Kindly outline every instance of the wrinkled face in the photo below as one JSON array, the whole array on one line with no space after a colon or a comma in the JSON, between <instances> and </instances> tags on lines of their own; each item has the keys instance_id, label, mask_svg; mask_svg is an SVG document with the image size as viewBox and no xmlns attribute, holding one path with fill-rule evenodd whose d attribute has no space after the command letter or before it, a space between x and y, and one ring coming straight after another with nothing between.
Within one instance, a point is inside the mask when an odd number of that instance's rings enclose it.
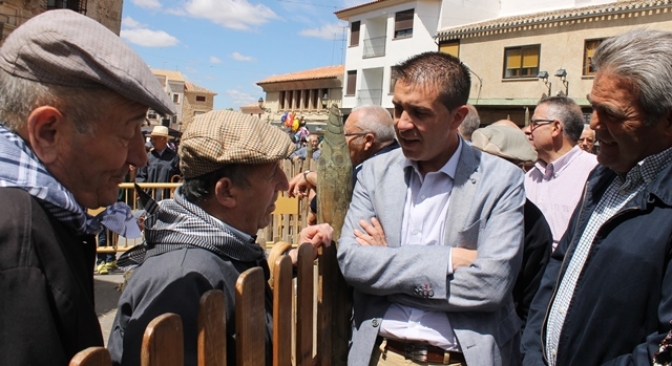
<instances>
[{"instance_id":1,"label":"wrinkled face","mask_svg":"<svg viewBox=\"0 0 672 366\"><path fill-rule=\"evenodd\" d=\"M594 147L595 137L595 133L596 132L591 129L584 129L581 136L578 141L579 147L583 150L588 152L592 152Z\"/></svg>"},{"instance_id":2,"label":"wrinkled face","mask_svg":"<svg viewBox=\"0 0 672 366\"><path fill-rule=\"evenodd\" d=\"M283 191L289 188L288 180L280 165L280 161L275 163L261 164L257 165L248 173L247 179L250 187L239 187L241 194L237 201L238 214L243 224L238 229L251 235L256 235L258 230L267 226L271 223L271 215L275 208L275 202L278 196L278 191Z\"/></svg>"},{"instance_id":3,"label":"wrinkled face","mask_svg":"<svg viewBox=\"0 0 672 366\"><path fill-rule=\"evenodd\" d=\"M405 156L409 159L417 162L422 173L437 171L446 163L458 145L457 129L468 112L465 106L456 108L452 111L447 109L439 99L439 92L435 88L422 86L413 86L399 79L395 86L393 99L395 128L399 142Z\"/></svg>"},{"instance_id":4,"label":"wrinkled face","mask_svg":"<svg viewBox=\"0 0 672 366\"><path fill-rule=\"evenodd\" d=\"M349 116L344 125L344 131L346 143L348 147L351 160L353 167L359 165L366 159L365 146L365 137L368 132L363 130L357 126L358 116L360 114L356 111Z\"/></svg>"},{"instance_id":5,"label":"wrinkled face","mask_svg":"<svg viewBox=\"0 0 672 366\"><path fill-rule=\"evenodd\" d=\"M167 137L159 136L152 136L151 135L150 140L154 148L158 151L163 151L167 146L168 139Z\"/></svg>"},{"instance_id":6,"label":"wrinkled face","mask_svg":"<svg viewBox=\"0 0 672 366\"><path fill-rule=\"evenodd\" d=\"M639 93L634 85L627 79L611 72L608 68L600 71L596 74L590 96L590 102L593 108L590 126L595 132L596 139L600 144L600 150L597 157L599 163L619 173L626 173L647 156L660 152L669 146L669 138L667 128L669 113L661 118L654 124L649 126L645 124L646 114L639 104Z\"/></svg>"},{"instance_id":7,"label":"wrinkled face","mask_svg":"<svg viewBox=\"0 0 672 366\"><path fill-rule=\"evenodd\" d=\"M95 208L109 205L117 201L118 185L123 182L130 165L138 167L144 166L147 160L141 128L148 108L140 104L120 98L111 107L109 111L100 114L102 119L96 123L93 135L78 133L71 121L62 121L67 124L62 137L64 142L58 145L58 158L46 167L72 194L80 205L90 208Z\"/></svg>"}]
</instances>

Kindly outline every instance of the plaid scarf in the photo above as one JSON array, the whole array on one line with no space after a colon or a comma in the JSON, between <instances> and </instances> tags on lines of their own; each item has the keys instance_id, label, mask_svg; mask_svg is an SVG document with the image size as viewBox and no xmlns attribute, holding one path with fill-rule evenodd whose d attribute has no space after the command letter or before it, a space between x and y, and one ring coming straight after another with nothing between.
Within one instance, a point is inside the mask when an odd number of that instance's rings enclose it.
<instances>
[{"instance_id":1,"label":"plaid scarf","mask_svg":"<svg viewBox=\"0 0 672 366\"><path fill-rule=\"evenodd\" d=\"M133 248L120 257L117 264L122 267L128 267L141 264L146 258L163 254L170 251L193 247L207 250L221 257L243 262L258 262L265 261L265 250L256 243L254 237L234 232L227 225L211 216L199 207L188 201L182 195L179 187L175 193L173 199L164 199L158 203L136 185L136 189L147 211L144 234L146 242Z\"/></svg>"},{"instance_id":2,"label":"plaid scarf","mask_svg":"<svg viewBox=\"0 0 672 366\"><path fill-rule=\"evenodd\" d=\"M94 235L100 233L104 226L124 237L139 230L129 207L124 203L118 202L108 207L101 213L94 217L86 213L85 209L76 202L75 197L50 174L34 153L26 144L22 138L0 124L0 187L20 188L26 191L32 196L41 201L45 208L58 220L67 226L72 228L79 234L89 234Z\"/></svg>"}]
</instances>

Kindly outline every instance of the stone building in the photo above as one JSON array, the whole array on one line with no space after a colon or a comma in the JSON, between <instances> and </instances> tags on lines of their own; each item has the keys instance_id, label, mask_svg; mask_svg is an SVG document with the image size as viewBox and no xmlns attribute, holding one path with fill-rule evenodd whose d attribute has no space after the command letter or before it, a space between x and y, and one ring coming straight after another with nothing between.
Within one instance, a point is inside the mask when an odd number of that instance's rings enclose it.
<instances>
[{"instance_id":1,"label":"stone building","mask_svg":"<svg viewBox=\"0 0 672 366\"><path fill-rule=\"evenodd\" d=\"M181 130L185 131L195 116L208 112L213 110L214 98L217 94L215 92L186 81L185 84L184 97L184 101L182 113L182 123Z\"/></svg>"},{"instance_id":2,"label":"stone building","mask_svg":"<svg viewBox=\"0 0 672 366\"><path fill-rule=\"evenodd\" d=\"M93 1L87 0L2 0L0 3L0 43L17 27L27 20L47 10L64 8L79 12L96 20L118 35L120 32L123 1L117 0L97 0Z\"/></svg>"},{"instance_id":3,"label":"stone building","mask_svg":"<svg viewBox=\"0 0 672 366\"><path fill-rule=\"evenodd\" d=\"M259 118L275 125L281 125L281 116L286 113L291 112L299 117L303 117L310 132L321 134L328 118L328 109L333 103L341 107L344 70L343 65L336 65L301 71L270 77L256 83L265 91L266 97L256 109L254 105L243 106L240 110L246 113L259 114Z\"/></svg>"}]
</instances>

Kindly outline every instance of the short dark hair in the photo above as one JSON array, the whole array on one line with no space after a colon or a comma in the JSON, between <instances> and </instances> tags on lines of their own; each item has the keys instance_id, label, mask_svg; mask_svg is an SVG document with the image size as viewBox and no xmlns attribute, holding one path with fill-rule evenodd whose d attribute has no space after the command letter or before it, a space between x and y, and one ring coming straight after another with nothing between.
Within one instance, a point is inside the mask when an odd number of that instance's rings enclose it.
<instances>
[{"instance_id":1,"label":"short dark hair","mask_svg":"<svg viewBox=\"0 0 672 366\"><path fill-rule=\"evenodd\" d=\"M572 144L576 144L578 141L583 131L585 122L581 108L572 99L565 96L555 96L542 99L538 105L547 105L547 118L551 118L559 120L563 126L563 133Z\"/></svg>"},{"instance_id":2,"label":"short dark hair","mask_svg":"<svg viewBox=\"0 0 672 366\"><path fill-rule=\"evenodd\" d=\"M410 83L421 86L430 86L436 88L439 93L439 98L444 105L448 110L452 110L463 105L467 104L471 86L471 81L468 68L455 57L444 53L436 52L425 52L412 57L398 65L395 69L398 74L397 81L401 81L405 83Z\"/></svg>"},{"instance_id":3,"label":"short dark hair","mask_svg":"<svg viewBox=\"0 0 672 366\"><path fill-rule=\"evenodd\" d=\"M244 188L249 187L250 184L247 178L252 169L252 165L248 164L231 164L212 172L201 175L193 178L185 179L180 189L180 191L187 201L194 203L202 202L213 195L215 186L218 181L223 178L229 178L234 185Z\"/></svg>"}]
</instances>

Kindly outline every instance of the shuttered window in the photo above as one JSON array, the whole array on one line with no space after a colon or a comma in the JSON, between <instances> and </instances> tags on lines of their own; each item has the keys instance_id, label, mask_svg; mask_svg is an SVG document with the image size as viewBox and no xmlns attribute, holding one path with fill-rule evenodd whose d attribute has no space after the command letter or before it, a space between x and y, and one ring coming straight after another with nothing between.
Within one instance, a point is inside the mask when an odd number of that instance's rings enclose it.
<instances>
[{"instance_id":1,"label":"shuttered window","mask_svg":"<svg viewBox=\"0 0 672 366\"><path fill-rule=\"evenodd\" d=\"M357 71L355 70L351 70L347 72L347 76L346 93L348 95L355 95L356 93L356 89Z\"/></svg>"},{"instance_id":2,"label":"shuttered window","mask_svg":"<svg viewBox=\"0 0 672 366\"><path fill-rule=\"evenodd\" d=\"M594 75L595 71L591 64L592 62L592 58L597 48L601 43L605 39L596 39L592 40L585 40L584 56L583 71L583 75Z\"/></svg>"},{"instance_id":3,"label":"shuttered window","mask_svg":"<svg viewBox=\"0 0 672 366\"><path fill-rule=\"evenodd\" d=\"M514 47L505 49L504 66L504 78L537 77L539 71L540 57L540 45L532 45L530 46Z\"/></svg>"},{"instance_id":4,"label":"shuttered window","mask_svg":"<svg viewBox=\"0 0 672 366\"><path fill-rule=\"evenodd\" d=\"M350 46L356 46L359 44L360 30L361 21L356 21L351 23L350 42Z\"/></svg>"},{"instance_id":5,"label":"shuttered window","mask_svg":"<svg viewBox=\"0 0 672 366\"><path fill-rule=\"evenodd\" d=\"M396 13L395 18L395 33L394 38L407 38L412 37L413 29L414 9L408 10Z\"/></svg>"},{"instance_id":6,"label":"shuttered window","mask_svg":"<svg viewBox=\"0 0 672 366\"><path fill-rule=\"evenodd\" d=\"M455 57L459 57L459 44L460 46L459 40L457 40L453 41L441 42L439 46L439 51L453 56Z\"/></svg>"}]
</instances>

